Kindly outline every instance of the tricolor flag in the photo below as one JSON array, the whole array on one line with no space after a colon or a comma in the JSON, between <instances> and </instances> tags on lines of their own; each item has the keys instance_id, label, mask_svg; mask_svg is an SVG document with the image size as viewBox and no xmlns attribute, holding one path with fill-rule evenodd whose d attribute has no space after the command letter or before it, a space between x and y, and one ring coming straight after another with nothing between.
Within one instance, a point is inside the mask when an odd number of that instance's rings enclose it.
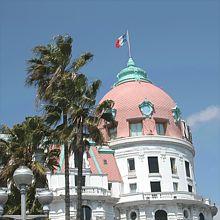
<instances>
[{"instance_id":1,"label":"tricolor flag","mask_svg":"<svg viewBox=\"0 0 220 220\"><path fill-rule=\"evenodd\" d=\"M115 47L117 48L121 48L119 47L123 46L123 44L127 42L127 33L124 34L118 38L115 42Z\"/></svg>"}]
</instances>

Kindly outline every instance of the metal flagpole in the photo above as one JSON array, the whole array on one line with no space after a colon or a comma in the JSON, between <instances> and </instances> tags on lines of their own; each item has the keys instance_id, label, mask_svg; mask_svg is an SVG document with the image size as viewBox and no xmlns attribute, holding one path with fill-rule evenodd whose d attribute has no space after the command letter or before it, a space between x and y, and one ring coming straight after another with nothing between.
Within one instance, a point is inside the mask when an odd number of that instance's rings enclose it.
<instances>
[{"instance_id":1,"label":"metal flagpole","mask_svg":"<svg viewBox=\"0 0 220 220\"><path fill-rule=\"evenodd\" d=\"M127 29L127 38L128 46L129 54L129 58L131 58L131 48L130 44L129 33Z\"/></svg>"}]
</instances>

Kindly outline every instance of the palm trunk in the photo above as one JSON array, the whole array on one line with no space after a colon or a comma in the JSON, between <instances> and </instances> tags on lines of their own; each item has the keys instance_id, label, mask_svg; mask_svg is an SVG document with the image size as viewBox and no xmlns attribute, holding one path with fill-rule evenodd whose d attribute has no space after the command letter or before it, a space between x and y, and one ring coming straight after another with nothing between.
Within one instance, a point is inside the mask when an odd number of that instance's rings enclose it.
<instances>
[{"instance_id":1,"label":"palm trunk","mask_svg":"<svg viewBox=\"0 0 220 220\"><path fill-rule=\"evenodd\" d=\"M69 180L69 154L68 143L64 143L64 152L65 168L65 220L70 220L70 197ZM63 123L66 124L67 124L67 116L65 113L63 116Z\"/></svg>"},{"instance_id":2,"label":"palm trunk","mask_svg":"<svg viewBox=\"0 0 220 220\"><path fill-rule=\"evenodd\" d=\"M78 153L78 171L77 188L77 213L76 220L83 220L83 216L82 201L82 189L83 167L83 122L81 122L78 135L78 143L77 147Z\"/></svg>"}]
</instances>

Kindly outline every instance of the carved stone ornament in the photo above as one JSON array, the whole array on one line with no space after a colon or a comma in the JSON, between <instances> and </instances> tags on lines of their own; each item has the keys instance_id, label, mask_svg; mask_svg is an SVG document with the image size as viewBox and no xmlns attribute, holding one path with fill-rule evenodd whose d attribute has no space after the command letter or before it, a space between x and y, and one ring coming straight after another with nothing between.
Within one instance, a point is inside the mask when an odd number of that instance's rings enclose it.
<instances>
[{"instance_id":1,"label":"carved stone ornament","mask_svg":"<svg viewBox=\"0 0 220 220\"><path fill-rule=\"evenodd\" d=\"M149 101L148 101L145 99L139 106L141 113L142 111L143 116L145 116L147 118L151 118L154 111L154 105Z\"/></svg>"},{"instance_id":2,"label":"carved stone ornament","mask_svg":"<svg viewBox=\"0 0 220 220\"><path fill-rule=\"evenodd\" d=\"M172 110L173 117L175 122L176 123L180 122L181 118L181 111L180 110L176 105Z\"/></svg>"}]
</instances>

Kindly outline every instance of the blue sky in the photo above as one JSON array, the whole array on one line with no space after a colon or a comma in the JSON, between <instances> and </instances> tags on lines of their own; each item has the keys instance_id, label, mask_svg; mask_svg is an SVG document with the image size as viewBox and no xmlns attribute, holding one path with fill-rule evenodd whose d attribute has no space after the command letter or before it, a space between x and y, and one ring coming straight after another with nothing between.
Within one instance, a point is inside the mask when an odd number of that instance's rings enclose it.
<instances>
[{"instance_id":1,"label":"blue sky","mask_svg":"<svg viewBox=\"0 0 220 220\"><path fill-rule=\"evenodd\" d=\"M103 84L99 94L99 99L107 92L116 80L116 75L126 64L128 57L127 47L123 47L119 49L114 48L114 40L129 28L131 44L132 55L137 65L146 70L151 81L166 91L171 95L181 109L184 118L188 118L192 126L195 147L196 151L195 166L198 193L211 198L215 203L220 204L220 164L219 160L220 150L220 43L220 2L212 0L172 1L82 1L22 0L18 1L2 0L0 10L0 124L5 123L10 126L23 120L25 116L39 113L35 106L35 89L25 87L24 82L26 74L26 60L31 57L31 48L37 45L48 43L54 35L63 34L69 34L74 38L73 51L73 56L77 58L82 52L89 51L94 54L94 60L82 70L89 75L90 79L101 79Z\"/></svg>"}]
</instances>

